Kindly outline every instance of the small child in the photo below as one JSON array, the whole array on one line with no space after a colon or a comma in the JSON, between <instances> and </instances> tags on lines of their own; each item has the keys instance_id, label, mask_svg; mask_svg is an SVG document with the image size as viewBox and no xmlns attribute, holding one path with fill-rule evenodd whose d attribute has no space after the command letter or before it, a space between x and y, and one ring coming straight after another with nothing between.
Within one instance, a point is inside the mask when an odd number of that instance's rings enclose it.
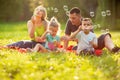
<instances>
[{"instance_id":1,"label":"small child","mask_svg":"<svg viewBox=\"0 0 120 80\"><path fill-rule=\"evenodd\" d=\"M83 18L82 23L82 24L77 31L73 33L70 37L70 39L74 38L74 37L78 40L78 44L77 53L79 55L81 53L87 54L85 53L93 54L94 52L94 48L98 47L97 46L97 39L96 35L92 32L90 31L92 28L92 20L89 18Z\"/></svg>"},{"instance_id":2,"label":"small child","mask_svg":"<svg viewBox=\"0 0 120 80\"><path fill-rule=\"evenodd\" d=\"M41 44L36 44L36 45L32 50L32 52L40 52L38 51L43 52L53 51L57 50L57 48L60 44L60 37L56 34L58 33L60 29L60 25L56 18L52 17L54 18L51 18L49 25L49 29L45 32L41 38L44 39L46 39L46 43L44 48Z\"/></svg>"}]
</instances>

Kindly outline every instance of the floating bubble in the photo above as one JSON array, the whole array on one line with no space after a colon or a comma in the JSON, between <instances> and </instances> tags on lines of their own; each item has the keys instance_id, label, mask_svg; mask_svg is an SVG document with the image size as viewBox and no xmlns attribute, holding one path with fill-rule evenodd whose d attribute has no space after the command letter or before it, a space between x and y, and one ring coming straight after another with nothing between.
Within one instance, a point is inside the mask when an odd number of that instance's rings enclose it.
<instances>
[{"instance_id":1,"label":"floating bubble","mask_svg":"<svg viewBox=\"0 0 120 80\"><path fill-rule=\"evenodd\" d=\"M104 30L107 32L105 33L109 33L109 29Z\"/></svg>"},{"instance_id":2,"label":"floating bubble","mask_svg":"<svg viewBox=\"0 0 120 80\"><path fill-rule=\"evenodd\" d=\"M54 12L57 13L58 12L58 8L54 8Z\"/></svg>"},{"instance_id":3,"label":"floating bubble","mask_svg":"<svg viewBox=\"0 0 120 80\"><path fill-rule=\"evenodd\" d=\"M101 28L101 25L99 24L96 25L98 26L96 27Z\"/></svg>"},{"instance_id":4,"label":"floating bubble","mask_svg":"<svg viewBox=\"0 0 120 80\"><path fill-rule=\"evenodd\" d=\"M93 28L96 29L97 27L97 25L93 25Z\"/></svg>"},{"instance_id":5,"label":"floating bubble","mask_svg":"<svg viewBox=\"0 0 120 80\"><path fill-rule=\"evenodd\" d=\"M90 16L93 17L95 16L94 12L90 12Z\"/></svg>"},{"instance_id":6,"label":"floating bubble","mask_svg":"<svg viewBox=\"0 0 120 80\"><path fill-rule=\"evenodd\" d=\"M106 16L106 12L104 11L102 11L101 14L104 18Z\"/></svg>"},{"instance_id":7,"label":"floating bubble","mask_svg":"<svg viewBox=\"0 0 120 80\"><path fill-rule=\"evenodd\" d=\"M66 11L66 15L69 16L69 11Z\"/></svg>"},{"instance_id":8,"label":"floating bubble","mask_svg":"<svg viewBox=\"0 0 120 80\"><path fill-rule=\"evenodd\" d=\"M101 30L101 31L103 34L106 33L106 30Z\"/></svg>"},{"instance_id":9,"label":"floating bubble","mask_svg":"<svg viewBox=\"0 0 120 80\"><path fill-rule=\"evenodd\" d=\"M111 11L110 10L106 10L106 15L109 16L111 15Z\"/></svg>"},{"instance_id":10,"label":"floating bubble","mask_svg":"<svg viewBox=\"0 0 120 80\"><path fill-rule=\"evenodd\" d=\"M54 10L53 6L52 8L51 6L51 10Z\"/></svg>"},{"instance_id":11,"label":"floating bubble","mask_svg":"<svg viewBox=\"0 0 120 80\"><path fill-rule=\"evenodd\" d=\"M65 11L68 11L68 6L66 5L64 5L63 8Z\"/></svg>"},{"instance_id":12,"label":"floating bubble","mask_svg":"<svg viewBox=\"0 0 120 80\"><path fill-rule=\"evenodd\" d=\"M50 9L48 6L47 10L49 11Z\"/></svg>"}]
</instances>

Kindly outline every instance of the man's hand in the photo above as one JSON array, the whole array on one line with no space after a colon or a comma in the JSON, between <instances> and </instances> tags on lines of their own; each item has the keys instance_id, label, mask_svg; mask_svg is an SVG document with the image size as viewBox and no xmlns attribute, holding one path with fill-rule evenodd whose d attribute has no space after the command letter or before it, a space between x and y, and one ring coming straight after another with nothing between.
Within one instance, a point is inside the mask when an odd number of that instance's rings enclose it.
<instances>
[{"instance_id":1,"label":"man's hand","mask_svg":"<svg viewBox=\"0 0 120 80\"><path fill-rule=\"evenodd\" d=\"M62 41L66 41L70 40L69 36L62 36L61 39Z\"/></svg>"}]
</instances>

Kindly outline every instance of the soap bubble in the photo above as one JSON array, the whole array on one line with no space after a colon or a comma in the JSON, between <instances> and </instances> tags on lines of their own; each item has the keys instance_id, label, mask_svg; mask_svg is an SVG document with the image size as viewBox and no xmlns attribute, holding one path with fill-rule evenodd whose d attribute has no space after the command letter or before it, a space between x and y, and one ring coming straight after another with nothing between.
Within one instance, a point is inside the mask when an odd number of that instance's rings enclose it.
<instances>
[{"instance_id":1,"label":"soap bubble","mask_svg":"<svg viewBox=\"0 0 120 80\"><path fill-rule=\"evenodd\" d=\"M66 11L66 15L69 16L69 11Z\"/></svg>"},{"instance_id":2,"label":"soap bubble","mask_svg":"<svg viewBox=\"0 0 120 80\"><path fill-rule=\"evenodd\" d=\"M58 12L58 8L54 8L54 12L57 13Z\"/></svg>"},{"instance_id":3,"label":"soap bubble","mask_svg":"<svg viewBox=\"0 0 120 80\"><path fill-rule=\"evenodd\" d=\"M51 10L54 10L53 6L52 8L51 6Z\"/></svg>"},{"instance_id":4,"label":"soap bubble","mask_svg":"<svg viewBox=\"0 0 120 80\"><path fill-rule=\"evenodd\" d=\"M96 25L98 26L96 27L101 28L101 25L99 24Z\"/></svg>"},{"instance_id":5,"label":"soap bubble","mask_svg":"<svg viewBox=\"0 0 120 80\"><path fill-rule=\"evenodd\" d=\"M49 11L50 9L48 6L47 10Z\"/></svg>"},{"instance_id":6,"label":"soap bubble","mask_svg":"<svg viewBox=\"0 0 120 80\"><path fill-rule=\"evenodd\" d=\"M97 25L93 25L93 28L96 29L97 27Z\"/></svg>"},{"instance_id":7,"label":"soap bubble","mask_svg":"<svg viewBox=\"0 0 120 80\"><path fill-rule=\"evenodd\" d=\"M102 11L101 14L104 18L106 16L106 12L104 11Z\"/></svg>"},{"instance_id":8,"label":"soap bubble","mask_svg":"<svg viewBox=\"0 0 120 80\"><path fill-rule=\"evenodd\" d=\"M107 32L105 33L109 33L109 29L104 30Z\"/></svg>"},{"instance_id":9,"label":"soap bubble","mask_svg":"<svg viewBox=\"0 0 120 80\"><path fill-rule=\"evenodd\" d=\"M111 11L110 10L106 10L106 15L109 16L111 15Z\"/></svg>"},{"instance_id":10,"label":"soap bubble","mask_svg":"<svg viewBox=\"0 0 120 80\"><path fill-rule=\"evenodd\" d=\"M63 8L65 11L68 11L68 6L66 5L64 5Z\"/></svg>"},{"instance_id":11,"label":"soap bubble","mask_svg":"<svg viewBox=\"0 0 120 80\"><path fill-rule=\"evenodd\" d=\"M94 12L91 11L90 14L91 17L94 17L95 16Z\"/></svg>"},{"instance_id":12,"label":"soap bubble","mask_svg":"<svg viewBox=\"0 0 120 80\"><path fill-rule=\"evenodd\" d=\"M101 31L103 34L107 33L105 32L107 31L102 29Z\"/></svg>"}]
</instances>

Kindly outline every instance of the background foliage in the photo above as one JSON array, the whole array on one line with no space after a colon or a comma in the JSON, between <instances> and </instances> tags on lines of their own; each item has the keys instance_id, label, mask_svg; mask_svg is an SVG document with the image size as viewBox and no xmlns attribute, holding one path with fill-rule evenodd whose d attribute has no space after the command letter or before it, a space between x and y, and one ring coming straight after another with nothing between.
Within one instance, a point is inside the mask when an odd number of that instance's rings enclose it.
<instances>
[{"instance_id":1,"label":"background foliage","mask_svg":"<svg viewBox=\"0 0 120 80\"><path fill-rule=\"evenodd\" d=\"M103 28L109 27L111 29L116 29L116 30L120 29L119 22L120 24L120 10L119 12L120 6L120 1L118 0L10 0L6 1L4 0L0 0L0 11L1 9L0 16L0 21L6 21L4 22L15 21L26 21L30 19L32 15L33 11L34 8L39 5L42 5L46 7L48 14L48 19L49 19L53 16L57 17L60 22L64 22L65 23L68 18L68 16L66 16L66 11L64 10L64 6L67 6L68 11L73 7L79 7L81 11L82 16L85 17L90 17L93 19L96 24L100 23ZM106 17L101 16L101 11L107 11L105 10L109 10L111 11L111 15L109 16L104 16ZM95 12L94 17L92 17L90 16L90 12L92 11Z\"/></svg>"}]
</instances>

